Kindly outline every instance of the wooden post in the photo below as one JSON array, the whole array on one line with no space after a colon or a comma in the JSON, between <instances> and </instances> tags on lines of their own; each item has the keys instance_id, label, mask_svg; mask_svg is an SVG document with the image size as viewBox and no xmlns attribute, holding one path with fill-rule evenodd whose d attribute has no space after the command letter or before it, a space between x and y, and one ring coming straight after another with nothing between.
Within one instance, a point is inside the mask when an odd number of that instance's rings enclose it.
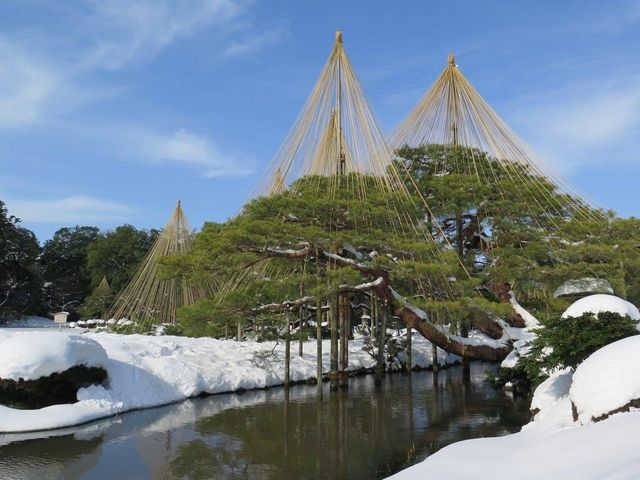
<instances>
[{"instance_id":1,"label":"wooden post","mask_svg":"<svg viewBox=\"0 0 640 480\"><path fill-rule=\"evenodd\" d=\"M238 320L237 325L237 340L239 343L242 339L242 321L240 320Z\"/></svg>"},{"instance_id":2,"label":"wooden post","mask_svg":"<svg viewBox=\"0 0 640 480\"><path fill-rule=\"evenodd\" d=\"M316 329L317 351L317 391L319 396L322 397L322 375L323 371L322 358L322 316L323 318L322 309L322 303L320 300L317 302L316 317ZM318 425L318 429L321 427Z\"/></svg>"},{"instance_id":3,"label":"wooden post","mask_svg":"<svg viewBox=\"0 0 640 480\"><path fill-rule=\"evenodd\" d=\"M468 328L467 319L465 318L464 317L460 326L460 336L464 338L468 338ZM463 371L465 372L469 372L470 370L470 362L468 358L464 357L462 357L462 363Z\"/></svg>"},{"instance_id":4,"label":"wooden post","mask_svg":"<svg viewBox=\"0 0 640 480\"><path fill-rule=\"evenodd\" d=\"M303 355L303 328L305 317L306 304L300 306L299 313L299 328L298 332L299 336L299 356L302 357ZM300 298L304 297L304 286L302 283L300 286Z\"/></svg>"},{"instance_id":5,"label":"wooden post","mask_svg":"<svg viewBox=\"0 0 640 480\"><path fill-rule=\"evenodd\" d=\"M300 307L299 316L299 328L298 332L299 338L299 350L298 354L301 358L303 355L303 333L302 329L304 320L304 309L305 309L304 305Z\"/></svg>"},{"instance_id":6,"label":"wooden post","mask_svg":"<svg viewBox=\"0 0 640 480\"><path fill-rule=\"evenodd\" d=\"M385 352L384 354L386 337L387 317L388 313L387 312L386 303L381 305L379 310L380 318L378 323L377 342L378 349L377 353L376 374L375 383L379 385L381 383L383 374L385 369Z\"/></svg>"},{"instance_id":7,"label":"wooden post","mask_svg":"<svg viewBox=\"0 0 640 480\"><path fill-rule=\"evenodd\" d=\"M290 382L290 323L291 325L290 316L290 312L287 310L285 313L286 324L285 339L285 377L284 381L285 389L288 390Z\"/></svg>"},{"instance_id":8,"label":"wooden post","mask_svg":"<svg viewBox=\"0 0 640 480\"><path fill-rule=\"evenodd\" d=\"M434 344L432 344L432 371L437 372L439 368L438 361L438 355L437 346Z\"/></svg>"},{"instance_id":9,"label":"wooden post","mask_svg":"<svg viewBox=\"0 0 640 480\"><path fill-rule=\"evenodd\" d=\"M413 330L411 326L408 326L406 336L406 359L407 357L406 368L408 373L411 373L412 369L412 342Z\"/></svg>"},{"instance_id":10,"label":"wooden post","mask_svg":"<svg viewBox=\"0 0 640 480\"><path fill-rule=\"evenodd\" d=\"M330 302L330 307L328 312L330 324L331 343L330 358L330 369L329 373L330 389L333 390L338 388L338 322L337 305L335 299Z\"/></svg>"},{"instance_id":11,"label":"wooden post","mask_svg":"<svg viewBox=\"0 0 640 480\"><path fill-rule=\"evenodd\" d=\"M340 387L348 387L348 345L350 325L348 311L348 297L345 295L339 295L338 302L339 308L338 308L340 328L340 360L339 383Z\"/></svg>"},{"instance_id":12,"label":"wooden post","mask_svg":"<svg viewBox=\"0 0 640 480\"><path fill-rule=\"evenodd\" d=\"M376 308L376 299L375 295L371 292L371 309L370 307L371 313L370 312L371 320L371 339L373 340L377 339L377 329L378 331Z\"/></svg>"}]
</instances>

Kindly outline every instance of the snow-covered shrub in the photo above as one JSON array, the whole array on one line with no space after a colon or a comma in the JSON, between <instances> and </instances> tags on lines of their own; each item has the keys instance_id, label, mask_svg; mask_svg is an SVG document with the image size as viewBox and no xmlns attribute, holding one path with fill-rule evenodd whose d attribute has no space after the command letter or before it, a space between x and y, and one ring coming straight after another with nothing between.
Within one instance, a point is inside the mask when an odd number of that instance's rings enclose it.
<instances>
[{"instance_id":1,"label":"snow-covered shrub","mask_svg":"<svg viewBox=\"0 0 640 480\"><path fill-rule=\"evenodd\" d=\"M551 373L567 367L574 368L595 351L612 342L638 334L636 328L637 322L626 316L611 312L604 311L597 314L585 313L577 317L559 318L552 318L543 322L543 328L536 329L537 338L532 341L528 353L521 356L516 365L511 368L502 368L490 379L495 386L504 386L508 381L524 388L526 384L535 387L549 377Z\"/></svg>"},{"instance_id":2,"label":"snow-covered shrub","mask_svg":"<svg viewBox=\"0 0 640 480\"><path fill-rule=\"evenodd\" d=\"M640 334L610 344L597 351L578 366L573 376L573 380L569 393L575 420L579 420L582 424L605 419L612 414L629 410L633 408L640 408Z\"/></svg>"}]
</instances>

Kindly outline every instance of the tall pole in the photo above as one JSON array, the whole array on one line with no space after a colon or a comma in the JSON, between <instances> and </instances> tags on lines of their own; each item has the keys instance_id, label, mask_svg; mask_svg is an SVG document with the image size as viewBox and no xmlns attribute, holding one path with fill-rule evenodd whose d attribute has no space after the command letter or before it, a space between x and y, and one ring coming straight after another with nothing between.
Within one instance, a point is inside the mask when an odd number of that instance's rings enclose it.
<instances>
[{"instance_id":1,"label":"tall pole","mask_svg":"<svg viewBox=\"0 0 640 480\"><path fill-rule=\"evenodd\" d=\"M338 311L337 313L338 308L335 296L330 302L330 307L328 312L330 324L330 333L331 337L330 346L330 369L329 373L330 389L333 390L338 388Z\"/></svg>"},{"instance_id":2,"label":"tall pole","mask_svg":"<svg viewBox=\"0 0 640 480\"><path fill-rule=\"evenodd\" d=\"M337 171L339 176L345 174L345 159L342 142L342 127L341 123L342 107L342 80L341 76L342 60L341 56L342 42L342 33L340 30L336 30L335 40L336 44L336 54L338 55L337 68L337 87L336 110L337 143L338 160Z\"/></svg>"},{"instance_id":3,"label":"tall pole","mask_svg":"<svg viewBox=\"0 0 640 480\"><path fill-rule=\"evenodd\" d=\"M322 358L322 319L323 315L322 310L322 301L318 300L316 308L316 330L317 352L317 392L320 397L322 397L322 375L323 371ZM320 428L320 425L317 426Z\"/></svg>"},{"instance_id":4,"label":"tall pole","mask_svg":"<svg viewBox=\"0 0 640 480\"><path fill-rule=\"evenodd\" d=\"M285 341L285 377L284 381L285 391L288 391L290 382L290 326L291 328L290 314L289 310L286 310L285 315L286 322Z\"/></svg>"},{"instance_id":5,"label":"tall pole","mask_svg":"<svg viewBox=\"0 0 640 480\"><path fill-rule=\"evenodd\" d=\"M452 132L452 142L454 150L454 155L456 155L459 142L459 131L457 123L459 114L457 96L456 85L453 79L453 73L451 73L450 82L450 96L451 104L449 108L452 120L451 128ZM462 227L463 229L463 212L456 212L456 231L457 251L461 264L464 260L464 241ZM463 318L460 325L460 336L464 338L468 338L468 318ZM464 357L462 359L463 372L468 373L470 369L469 359ZM448 59L449 68L455 68L455 58L453 54L449 54Z\"/></svg>"}]
</instances>

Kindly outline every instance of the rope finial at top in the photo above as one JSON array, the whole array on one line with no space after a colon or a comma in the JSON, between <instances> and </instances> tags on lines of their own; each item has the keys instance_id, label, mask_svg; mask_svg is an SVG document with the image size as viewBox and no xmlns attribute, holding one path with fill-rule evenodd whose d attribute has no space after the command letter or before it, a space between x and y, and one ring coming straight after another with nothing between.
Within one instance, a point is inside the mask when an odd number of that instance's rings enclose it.
<instances>
[{"instance_id":1,"label":"rope finial at top","mask_svg":"<svg viewBox=\"0 0 640 480\"><path fill-rule=\"evenodd\" d=\"M342 36L342 31L339 29L337 29L335 33L335 42L338 43L343 43Z\"/></svg>"},{"instance_id":2,"label":"rope finial at top","mask_svg":"<svg viewBox=\"0 0 640 480\"><path fill-rule=\"evenodd\" d=\"M455 67L455 57L453 53L449 53L448 56L448 64L450 65L454 65Z\"/></svg>"}]
</instances>

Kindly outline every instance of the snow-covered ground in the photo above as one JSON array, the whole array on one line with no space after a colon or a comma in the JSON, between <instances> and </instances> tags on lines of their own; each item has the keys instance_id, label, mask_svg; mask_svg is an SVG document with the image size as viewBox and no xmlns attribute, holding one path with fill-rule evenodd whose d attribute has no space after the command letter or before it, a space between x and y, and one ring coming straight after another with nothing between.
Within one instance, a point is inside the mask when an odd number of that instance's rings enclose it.
<instances>
[{"instance_id":1,"label":"snow-covered ground","mask_svg":"<svg viewBox=\"0 0 640 480\"><path fill-rule=\"evenodd\" d=\"M640 335L618 341L599 350L577 367L575 374L568 369L557 372L535 390L531 409L539 410L534 419L518 433L501 437L476 439L456 443L441 450L424 461L389 478L396 480L408 480L432 478L479 479L574 479L578 480L601 479L640 479L640 410L630 408L628 412L617 413L597 423L592 420L603 414L628 406L630 401L640 398L640 339ZM572 412L572 401L580 417L574 423Z\"/></svg>"},{"instance_id":2,"label":"snow-covered ground","mask_svg":"<svg viewBox=\"0 0 640 480\"><path fill-rule=\"evenodd\" d=\"M0 362L6 361L0 377L13 378L19 374L32 379L52 372L43 363L56 362L52 370L60 370L76 364L90 363L104 366L108 373L108 384L104 386L91 386L78 391L78 403L52 406L36 410L19 410L0 406L0 432L20 432L65 427L135 409L152 407L177 401L203 393L217 393L269 387L282 384L284 380L284 346L282 342L274 348L274 343L239 342L212 339L163 336L123 335L103 332L78 335L67 330L61 332L17 331L10 329L0 329L0 349L3 344L10 346L6 358L0 356ZM316 377L316 342L305 342L303 357L298 357L298 342L292 342L291 379L296 382ZM365 340L361 338L350 342L349 369L355 370L374 367L375 360L362 349ZM426 340L415 334L413 342L413 366L426 367L431 365L432 345ZM439 349L438 362L442 365L455 362L458 358ZM330 341L323 341L323 370L328 373ZM48 358L49 344L62 360ZM95 360L86 360L86 351L94 348Z\"/></svg>"}]
</instances>

